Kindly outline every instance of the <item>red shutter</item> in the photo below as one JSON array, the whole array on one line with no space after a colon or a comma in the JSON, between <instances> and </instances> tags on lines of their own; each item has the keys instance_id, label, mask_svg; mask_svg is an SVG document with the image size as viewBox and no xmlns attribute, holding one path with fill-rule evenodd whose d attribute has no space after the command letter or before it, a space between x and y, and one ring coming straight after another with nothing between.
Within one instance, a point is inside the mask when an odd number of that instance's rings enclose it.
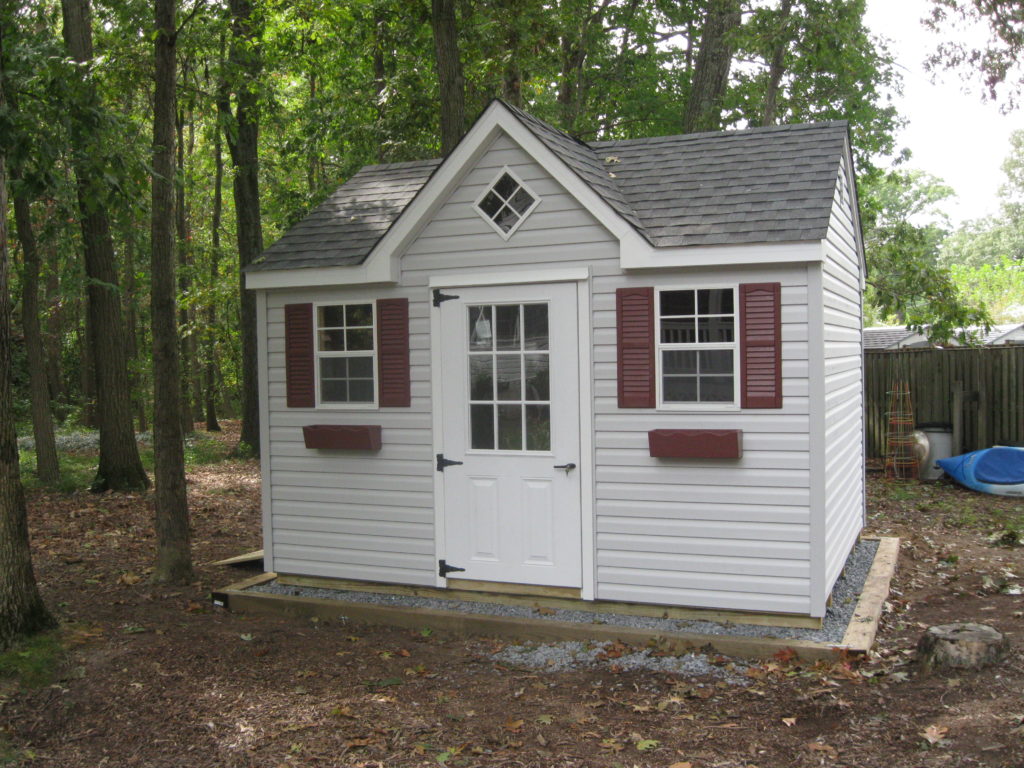
<instances>
[{"instance_id":1,"label":"red shutter","mask_svg":"<svg viewBox=\"0 0 1024 768\"><path fill-rule=\"evenodd\" d=\"M378 386L378 402L381 407L409 407L411 403L408 300L403 298L379 299L376 304L377 312L377 332L379 381Z\"/></svg>"},{"instance_id":2,"label":"red shutter","mask_svg":"<svg viewBox=\"0 0 1024 768\"><path fill-rule=\"evenodd\" d=\"M740 284L740 347L741 369L741 407L746 408L782 408L781 341L781 288L780 283Z\"/></svg>"},{"instance_id":3,"label":"red shutter","mask_svg":"<svg viewBox=\"0 0 1024 768\"><path fill-rule=\"evenodd\" d=\"M313 305L310 303L286 305L284 309L285 319L285 359L287 406L294 408L307 408L315 406L315 379L313 317Z\"/></svg>"},{"instance_id":4,"label":"red shutter","mask_svg":"<svg viewBox=\"0 0 1024 768\"><path fill-rule=\"evenodd\" d=\"M650 287L636 288L619 288L616 292L618 391L618 407L623 408L650 408L656 406L655 383L655 356L654 289Z\"/></svg>"}]
</instances>

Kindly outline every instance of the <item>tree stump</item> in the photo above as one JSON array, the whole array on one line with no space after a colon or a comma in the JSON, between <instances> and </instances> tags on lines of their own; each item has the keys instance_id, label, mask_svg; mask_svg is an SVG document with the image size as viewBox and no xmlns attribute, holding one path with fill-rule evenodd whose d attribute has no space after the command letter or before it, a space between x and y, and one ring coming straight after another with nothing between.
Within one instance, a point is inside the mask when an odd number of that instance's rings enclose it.
<instances>
[{"instance_id":1,"label":"tree stump","mask_svg":"<svg viewBox=\"0 0 1024 768\"><path fill-rule=\"evenodd\" d=\"M990 626L974 623L956 623L930 627L920 638L917 645L917 660L924 668L980 669L998 661L1007 650L1008 642L1002 634Z\"/></svg>"}]
</instances>

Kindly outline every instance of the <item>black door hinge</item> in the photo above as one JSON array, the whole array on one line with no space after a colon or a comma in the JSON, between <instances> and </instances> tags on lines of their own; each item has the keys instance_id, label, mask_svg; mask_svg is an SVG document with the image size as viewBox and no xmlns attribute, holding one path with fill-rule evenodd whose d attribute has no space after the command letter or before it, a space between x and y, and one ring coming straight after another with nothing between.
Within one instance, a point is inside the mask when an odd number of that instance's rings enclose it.
<instances>
[{"instance_id":1,"label":"black door hinge","mask_svg":"<svg viewBox=\"0 0 1024 768\"><path fill-rule=\"evenodd\" d=\"M448 564L443 558L437 562L439 562L439 576L446 577L448 573L459 572L464 572L466 569Z\"/></svg>"},{"instance_id":2,"label":"black door hinge","mask_svg":"<svg viewBox=\"0 0 1024 768\"><path fill-rule=\"evenodd\" d=\"M446 294L442 293L440 289L433 289L433 306L438 307L445 301L451 300L460 298L459 296Z\"/></svg>"},{"instance_id":3,"label":"black door hinge","mask_svg":"<svg viewBox=\"0 0 1024 768\"><path fill-rule=\"evenodd\" d=\"M440 453L435 456L437 461L436 466L437 471L443 472L445 468L449 466L462 465L464 462L446 459L443 454Z\"/></svg>"}]
</instances>

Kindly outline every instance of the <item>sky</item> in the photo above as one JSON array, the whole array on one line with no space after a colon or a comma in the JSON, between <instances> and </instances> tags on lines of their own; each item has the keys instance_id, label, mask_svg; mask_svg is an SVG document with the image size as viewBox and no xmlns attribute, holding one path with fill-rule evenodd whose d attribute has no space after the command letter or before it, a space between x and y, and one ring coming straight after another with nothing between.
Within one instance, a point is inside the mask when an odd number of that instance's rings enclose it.
<instances>
[{"instance_id":1,"label":"sky","mask_svg":"<svg viewBox=\"0 0 1024 768\"><path fill-rule=\"evenodd\" d=\"M942 179L957 192L957 199L945 204L944 209L954 224L998 212L997 190L1004 179L1000 166L1009 150L1009 136L1012 130L1024 127L1024 111L1002 116L994 103L983 102L977 78L966 84L971 90L965 93L965 83L957 71L938 72L936 82L924 69L923 62L940 40L940 36L924 28L920 21L929 12L930 0L867 0L866 25L878 35L888 39L904 78L904 94L896 99L896 106L908 124L897 136L897 149L907 147L914 153L907 166L928 172ZM982 28L976 31L979 43L986 38Z\"/></svg>"}]
</instances>

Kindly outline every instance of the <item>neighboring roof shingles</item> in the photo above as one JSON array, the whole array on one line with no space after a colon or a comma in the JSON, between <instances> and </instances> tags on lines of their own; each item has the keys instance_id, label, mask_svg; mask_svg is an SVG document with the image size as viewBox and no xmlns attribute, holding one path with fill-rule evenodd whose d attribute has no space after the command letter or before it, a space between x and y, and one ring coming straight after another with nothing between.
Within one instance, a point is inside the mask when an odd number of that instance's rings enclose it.
<instances>
[{"instance_id":1,"label":"neighboring roof shingles","mask_svg":"<svg viewBox=\"0 0 1024 768\"><path fill-rule=\"evenodd\" d=\"M657 247L816 241L826 236L841 157L845 151L846 123L833 122L585 144L520 110L506 105L513 115L643 236ZM442 161L431 160L365 167L266 250L250 270L263 270L360 264Z\"/></svg>"},{"instance_id":2,"label":"neighboring roof shingles","mask_svg":"<svg viewBox=\"0 0 1024 768\"><path fill-rule=\"evenodd\" d=\"M862 345L865 350L881 350L888 349L911 336L915 335L915 333L903 327L894 327L884 326L882 327L868 327L863 329L862 336Z\"/></svg>"}]
</instances>

